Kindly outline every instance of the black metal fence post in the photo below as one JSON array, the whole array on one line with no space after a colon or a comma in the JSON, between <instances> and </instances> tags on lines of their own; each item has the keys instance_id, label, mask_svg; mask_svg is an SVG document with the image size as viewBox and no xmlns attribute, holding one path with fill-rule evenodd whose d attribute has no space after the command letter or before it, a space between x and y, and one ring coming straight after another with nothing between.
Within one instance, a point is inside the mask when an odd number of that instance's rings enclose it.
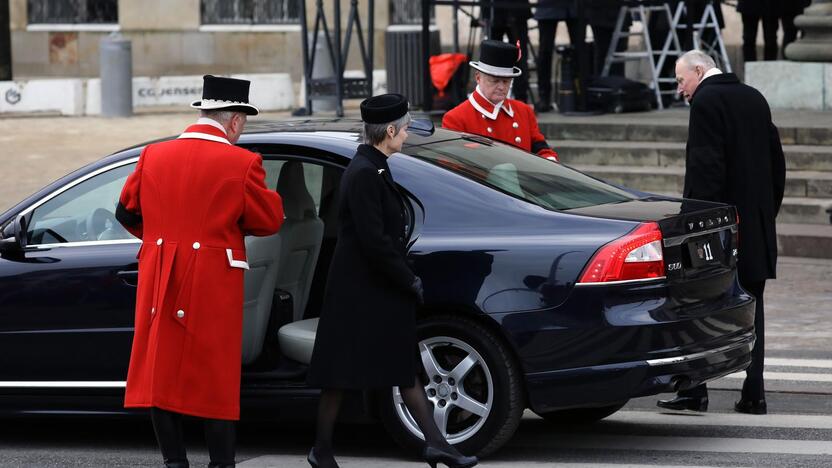
<instances>
[{"instance_id":1,"label":"black metal fence post","mask_svg":"<svg viewBox=\"0 0 832 468\"><path fill-rule=\"evenodd\" d=\"M10 4L9 0L0 0L0 81L7 81L12 79L12 55L10 29Z\"/></svg>"}]
</instances>

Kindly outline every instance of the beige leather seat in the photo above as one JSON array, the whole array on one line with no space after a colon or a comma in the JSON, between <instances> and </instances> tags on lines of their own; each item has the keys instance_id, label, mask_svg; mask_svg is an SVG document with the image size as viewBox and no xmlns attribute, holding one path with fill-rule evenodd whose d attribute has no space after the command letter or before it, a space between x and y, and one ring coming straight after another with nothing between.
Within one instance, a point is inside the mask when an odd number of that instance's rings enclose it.
<instances>
[{"instance_id":1,"label":"beige leather seat","mask_svg":"<svg viewBox=\"0 0 832 468\"><path fill-rule=\"evenodd\" d=\"M318 318L297 321L283 326L278 332L278 337L281 351L283 355L291 359L304 364L310 363L315 340Z\"/></svg>"},{"instance_id":2,"label":"beige leather seat","mask_svg":"<svg viewBox=\"0 0 832 468\"><path fill-rule=\"evenodd\" d=\"M286 218L279 234L281 241L279 257L280 266L276 287L291 294L293 302L293 321L300 320L303 316L321 245L325 223L317 216L314 201L307 188L302 162L288 161L282 167L278 178L277 189L283 200L284 211Z\"/></svg>"},{"instance_id":3,"label":"beige leather seat","mask_svg":"<svg viewBox=\"0 0 832 468\"><path fill-rule=\"evenodd\" d=\"M278 256L281 249L281 234L277 233L270 236L260 237L249 236L245 239L249 269L245 271L244 282L243 326L242 345L242 364L250 364L261 354L265 336L271 312L273 298L278 276L279 266Z\"/></svg>"}]
</instances>

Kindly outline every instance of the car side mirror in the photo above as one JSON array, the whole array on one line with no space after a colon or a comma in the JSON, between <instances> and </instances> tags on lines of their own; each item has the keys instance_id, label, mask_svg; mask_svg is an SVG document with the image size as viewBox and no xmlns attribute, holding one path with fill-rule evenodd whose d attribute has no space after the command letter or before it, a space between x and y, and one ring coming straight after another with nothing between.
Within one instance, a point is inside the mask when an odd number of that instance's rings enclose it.
<instances>
[{"instance_id":1,"label":"car side mirror","mask_svg":"<svg viewBox=\"0 0 832 468\"><path fill-rule=\"evenodd\" d=\"M16 217L12 222L7 224L3 230L0 240L0 252L22 251L27 245L27 224L26 217L21 214Z\"/></svg>"}]
</instances>

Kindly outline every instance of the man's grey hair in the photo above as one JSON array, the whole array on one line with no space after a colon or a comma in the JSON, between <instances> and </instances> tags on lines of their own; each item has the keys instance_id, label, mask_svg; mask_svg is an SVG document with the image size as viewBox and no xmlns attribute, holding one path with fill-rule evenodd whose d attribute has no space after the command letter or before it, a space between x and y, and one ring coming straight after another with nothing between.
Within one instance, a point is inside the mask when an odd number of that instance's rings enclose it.
<instances>
[{"instance_id":1,"label":"man's grey hair","mask_svg":"<svg viewBox=\"0 0 832 468\"><path fill-rule=\"evenodd\" d=\"M235 114L240 112L229 111L227 110L201 110L201 116L204 117L209 118L216 121L224 126L228 125L231 120Z\"/></svg>"},{"instance_id":2,"label":"man's grey hair","mask_svg":"<svg viewBox=\"0 0 832 468\"><path fill-rule=\"evenodd\" d=\"M401 129L409 125L411 118L410 114L406 112L406 114L393 122L381 124L376 124L364 123L363 140L365 144L371 145L375 146L383 142L387 135L386 136L387 127L391 125L395 128L394 136L398 134Z\"/></svg>"},{"instance_id":3,"label":"man's grey hair","mask_svg":"<svg viewBox=\"0 0 832 468\"><path fill-rule=\"evenodd\" d=\"M705 72L716 67L716 64L712 57L700 50L696 49L687 52L677 59L677 63L683 63L691 69L701 66Z\"/></svg>"}]
</instances>

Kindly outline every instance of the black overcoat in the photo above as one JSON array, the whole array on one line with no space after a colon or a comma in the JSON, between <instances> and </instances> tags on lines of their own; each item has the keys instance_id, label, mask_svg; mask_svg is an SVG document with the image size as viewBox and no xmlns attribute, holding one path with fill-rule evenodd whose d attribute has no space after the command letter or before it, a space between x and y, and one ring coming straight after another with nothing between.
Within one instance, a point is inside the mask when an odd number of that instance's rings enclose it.
<instances>
[{"instance_id":1,"label":"black overcoat","mask_svg":"<svg viewBox=\"0 0 832 468\"><path fill-rule=\"evenodd\" d=\"M765 99L756 89L741 83L733 73L710 76L701 82L691 99L689 130L686 154L686 170L683 197L733 204L737 207L740 219L738 268L740 280L745 284L776 277L777 244L775 220L783 199L785 183L785 160L777 128L772 122L770 109Z\"/></svg>"},{"instance_id":2,"label":"black overcoat","mask_svg":"<svg viewBox=\"0 0 832 468\"><path fill-rule=\"evenodd\" d=\"M396 386L411 387L415 381L417 348L415 322L416 295L411 290L415 277L406 260L408 215L405 209L403 197L392 179L386 156L372 146L360 145L355 156L344 173L340 187L340 197L338 238L330 269L307 382L312 386L325 388L362 389Z\"/></svg>"}]
</instances>

